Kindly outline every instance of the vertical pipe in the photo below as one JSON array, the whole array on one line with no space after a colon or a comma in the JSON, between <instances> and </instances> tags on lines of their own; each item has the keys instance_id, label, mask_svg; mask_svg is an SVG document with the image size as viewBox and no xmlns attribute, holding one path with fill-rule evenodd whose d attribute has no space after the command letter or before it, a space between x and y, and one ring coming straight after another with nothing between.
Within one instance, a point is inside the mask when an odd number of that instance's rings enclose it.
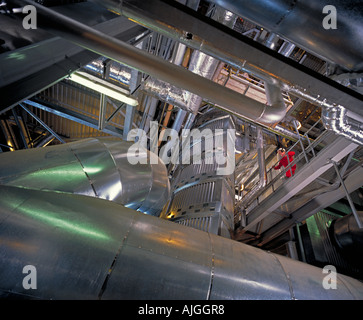
<instances>
[{"instance_id":1,"label":"vertical pipe","mask_svg":"<svg viewBox=\"0 0 363 320\"><path fill-rule=\"evenodd\" d=\"M260 177L259 185L259 189L265 187L267 182L267 173L265 161L265 151L263 138L262 129L259 127L257 127L257 150L258 154L259 174L259 179Z\"/></svg>"},{"instance_id":2,"label":"vertical pipe","mask_svg":"<svg viewBox=\"0 0 363 320\"><path fill-rule=\"evenodd\" d=\"M105 94L101 93L100 96L99 118L98 126L98 130L101 131L103 130L105 124L106 110L107 103ZM108 79L110 71L110 60L107 60L103 62L103 72L102 77L104 80Z\"/></svg>"}]
</instances>

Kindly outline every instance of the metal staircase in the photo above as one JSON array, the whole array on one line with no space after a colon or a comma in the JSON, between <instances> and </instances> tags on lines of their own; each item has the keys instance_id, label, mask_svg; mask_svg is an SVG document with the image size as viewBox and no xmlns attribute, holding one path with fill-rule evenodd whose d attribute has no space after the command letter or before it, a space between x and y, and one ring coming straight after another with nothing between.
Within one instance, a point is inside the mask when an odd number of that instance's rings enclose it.
<instances>
[{"instance_id":1,"label":"metal staircase","mask_svg":"<svg viewBox=\"0 0 363 320\"><path fill-rule=\"evenodd\" d=\"M340 161L355 150L359 146L345 138L337 135L331 131L325 129L313 142L308 138L308 134L311 129L317 125L317 122L309 131L305 133L303 139L298 140L293 146L286 151L298 150L298 143L301 151L290 164L279 173L271 166L267 173L267 181L264 187L255 192L252 197L245 193L241 200L236 203L235 210L235 217L240 220L240 224L241 228L238 233L240 237L248 231L254 234L260 235L283 220L291 218L291 213L308 202L317 195L316 190L322 191L321 181L328 181L321 176L323 175L330 176L335 175L334 164ZM285 174L295 163L298 166L293 177L286 178ZM288 201L294 198L300 201Z\"/></svg>"}]
</instances>

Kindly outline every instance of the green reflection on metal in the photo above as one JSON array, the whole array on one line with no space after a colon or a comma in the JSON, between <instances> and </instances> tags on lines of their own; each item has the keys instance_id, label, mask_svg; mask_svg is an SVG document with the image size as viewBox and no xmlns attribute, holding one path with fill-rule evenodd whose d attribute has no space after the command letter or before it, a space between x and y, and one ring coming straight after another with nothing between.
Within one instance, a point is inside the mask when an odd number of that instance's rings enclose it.
<instances>
[{"instance_id":1,"label":"green reflection on metal","mask_svg":"<svg viewBox=\"0 0 363 320\"><path fill-rule=\"evenodd\" d=\"M101 172L104 168L100 166L96 167L90 167L84 168L80 167L79 162L70 163L65 165L61 165L56 167L46 168L33 172L27 173L17 178L12 178L10 183L7 182L8 185L20 185L24 184L26 186L48 186L46 187L55 186L67 186L69 182L78 184L88 180L85 173L90 174L95 174Z\"/></svg>"},{"instance_id":2,"label":"green reflection on metal","mask_svg":"<svg viewBox=\"0 0 363 320\"><path fill-rule=\"evenodd\" d=\"M92 174L101 172L101 171L105 169L102 167L92 167L86 166L88 167L83 168L84 171L88 173L92 173Z\"/></svg>"},{"instance_id":3,"label":"green reflection on metal","mask_svg":"<svg viewBox=\"0 0 363 320\"><path fill-rule=\"evenodd\" d=\"M313 234L320 237L320 233L314 217L315 216L310 216L310 217L306 219L306 221L308 228L310 234Z\"/></svg>"},{"instance_id":4,"label":"green reflection on metal","mask_svg":"<svg viewBox=\"0 0 363 320\"><path fill-rule=\"evenodd\" d=\"M12 52L14 53L10 53L7 57L7 59L14 59L19 61L20 60L24 60L26 57L26 55L22 53L16 52Z\"/></svg>"},{"instance_id":5,"label":"green reflection on metal","mask_svg":"<svg viewBox=\"0 0 363 320\"><path fill-rule=\"evenodd\" d=\"M19 210L20 211L50 225L61 228L69 232L75 233L79 235L101 240L110 240L110 237L106 234L98 230L93 227L78 223L69 222L60 217L58 217L53 213L37 208L28 208L20 207Z\"/></svg>"}]
</instances>

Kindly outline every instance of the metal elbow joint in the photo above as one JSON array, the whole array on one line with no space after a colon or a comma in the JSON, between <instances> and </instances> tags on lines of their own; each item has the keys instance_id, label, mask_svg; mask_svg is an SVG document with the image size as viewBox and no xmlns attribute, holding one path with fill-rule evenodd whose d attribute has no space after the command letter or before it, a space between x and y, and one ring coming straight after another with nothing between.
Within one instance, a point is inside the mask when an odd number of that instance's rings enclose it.
<instances>
[{"instance_id":1,"label":"metal elbow joint","mask_svg":"<svg viewBox=\"0 0 363 320\"><path fill-rule=\"evenodd\" d=\"M287 111L285 103L282 96L281 89L279 85L273 81L265 81L265 88L267 103L263 112L260 117L257 121L268 124L272 124L280 122L285 116Z\"/></svg>"},{"instance_id":2,"label":"metal elbow joint","mask_svg":"<svg viewBox=\"0 0 363 320\"><path fill-rule=\"evenodd\" d=\"M336 106L323 108L322 113L322 118L324 125L327 130L331 130L338 134L346 137L354 142L363 145L363 131L360 127L359 122L355 121L347 116L347 111L343 106L338 105Z\"/></svg>"}]
</instances>

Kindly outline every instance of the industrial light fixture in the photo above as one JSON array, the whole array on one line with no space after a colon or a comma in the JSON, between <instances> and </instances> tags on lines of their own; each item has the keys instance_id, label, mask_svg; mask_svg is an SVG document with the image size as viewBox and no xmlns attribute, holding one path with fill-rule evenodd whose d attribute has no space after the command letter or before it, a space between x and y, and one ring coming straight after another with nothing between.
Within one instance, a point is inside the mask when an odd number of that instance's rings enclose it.
<instances>
[{"instance_id":1,"label":"industrial light fixture","mask_svg":"<svg viewBox=\"0 0 363 320\"><path fill-rule=\"evenodd\" d=\"M100 93L131 106L137 106L138 102L136 98L131 97L126 91L104 80L86 73L80 72L76 72L71 74L68 79L72 81L87 87Z\"/></svg>"}]
</instances>

